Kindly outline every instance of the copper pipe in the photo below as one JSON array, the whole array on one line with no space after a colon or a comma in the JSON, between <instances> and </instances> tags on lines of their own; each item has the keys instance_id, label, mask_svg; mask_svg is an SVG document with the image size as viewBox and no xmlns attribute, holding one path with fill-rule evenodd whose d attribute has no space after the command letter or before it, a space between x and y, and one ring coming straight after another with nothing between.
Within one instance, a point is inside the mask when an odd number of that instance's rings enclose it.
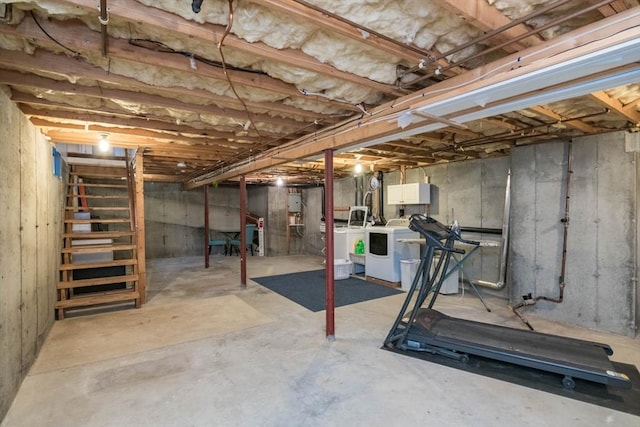
<instances>
[{"instance_id":1,"label":"copper pipe","mask_svg":"<svg viewBox=\"0 0 640 427\"><path fill-rule=\"evenodd\" d=\"M570 139L568 143L567 164L567 173L565 185L566 192L565 197L565 212L561 222L563 225L563 241L561 265L561 274L559 278L559 293L557 298L543 296L539 296L535 298L536 301L540 300L544 300L559 303L563 303L564 289L566 285L565 279L566 271L567 241L568 237L569 217L570 185L572 172L572 142Z\"/></svg>"},{"instance_id":2,"label":"copper pipe","mask_svg":"<svg viewBox=\"0 0 640 427\"><path fill-rule=\"evenodd\" d=\"M550 135L555 136L562 136L560 135L553 134L548 131L544 132L539 132L539 130L551 127L555 124L594 117L609 113L609 109L602 110L603 111L565 119L558 121L560 122L546 123L542 124L496 134L489 136L485 136L461 142L454 147L462 149L500 142L506 142L515 139L523 138L527 137L546 136ZM521 134L525 132L525 136Z\"/></svg>"},{"instance_id":3,"label":"copper pipe","mask_svg":"<svg viewBox=\"0 0 640 427\"><path fill-rule=\"evenodd\" d=\"M566 284L565 280L566 268L567 241L568 239L569 213L570 185L572 172L572 140L569 140L567 154L567 175L565 183L566 187L565 202L565 212L561 221L564 227L563 238L562 258L561 263L561 274L559 278L559 292L558 297L554 297L542 296L532 297L530 293L523 297L523 301L511 308L514 313L525 323L529 329L533 331L534 329L524 316L517 311L521 308L534 305L541 300L557 303L562 303L564 298L564 291Z\"/></svg>"},{"instance_id":4,"label":"copper pipe","mask_svg":"<svg viewBox=\"0 0 640 427\"><path fill-rule=\"evenodd\" d=\"M561 0L533 12L516 20L511 21L510 23L485 33L481 36L463 44L445 53L440 54L432 59L434 62L463 50L473 45L490 38L515 26L516 26L542 14L554 9L573 0ZM404 74L411 73L419 70L422 68L418 65L404 71Z\"/></svg>"},{"instance_id":5,"label":"copper pipe","mask_svg":"<svg viewBox=\"0 0 640 427\"><path fill-rule=\"evenodd\" d=\"M470 56L460 61L439 69L437 71L441 73L473 59L482 56L525 38L538 33L546 29L581 15L592 10L599 8L613 2L613 0L605 0L601 2L573 13L551 21L538 28L533 29L512 39ZM435 71L424 76L422 76L406 84L400 86L402 87L411 86L419 82L435 76L436 72ZM448 52L441 57L450 55L452 53Z\"/></svg>"}]
</instances>

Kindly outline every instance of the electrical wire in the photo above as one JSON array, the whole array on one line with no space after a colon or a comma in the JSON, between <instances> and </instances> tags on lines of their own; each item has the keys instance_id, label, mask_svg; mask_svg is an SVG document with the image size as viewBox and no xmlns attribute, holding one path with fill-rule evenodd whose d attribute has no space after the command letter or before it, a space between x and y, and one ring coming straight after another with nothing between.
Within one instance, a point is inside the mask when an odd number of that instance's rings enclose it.
<instances>
[{"instance_id":1,"label":"electrical wire","mask_svg":"<svg viewBox=\"0 0 640 427\"><path fill-rule=\"evenodd\" d=\"M220 62L211 60L196 54L186 51L176 50L161 42L149 39L143 39L138 38L134 39L129 39L128 44L156 52L178 54L208 65L219 68L223 68L223 64ZM231 66L227 65L227 68L234 71L240 71L253 74L266 75L266 73L258 70L246 69L244 68Z\"/></svg>"},{"instance_id":2,"label":"electrical wire","mask_svg":"<svg viewBox=\"0 0 640 427\"><path fill-rule=\"evenodd\" d=\"M258 136L259 144L262 144L262 140L263 138L259 130L253 120L252 115L243 99L239 95L229 75L223 49L223 44L225 39L230 32L233 24L234 17L233 0L228 0L229 9L228 18L228 23L224 33L218 44L218 50L220 55L224 74L233 92L244 108L251 124Z\"/></svg>"},{"instance_id":3,"label":"electrical wire","mask_svg":"<svg viewBox=\"0 0 640 427\"><path fill-rule=\"evenodd\" d=\"M371 113L367 112L365 107L363 103L354 104L354 103L345 99L341 98L332 97L328 95L321 92L310 92L305 89L300 89L298 90L302 95L309 96L314 96L321 97L337 102L357 107L360 111L367 115L371 115Z\"/></svg>"},{"instance_id":4,"label":"electrical wire","mask_svg":"<svg viewBox=\"0 0 640 427\"><path fill-rule=\"evenodd\" d=\"M68 51L72 53L77 57L83 56L80 53L66 46L60 42L45 30L36 17L33 11L33 9L30 13L32 18L41 31L51 40L59 46Z\"/></svg>"},{"instance_id":5,"label":"electrical wire","mask_svg":"<svg viewBox=\"0 0 640 427\"><path fill-rule=\"evenodd\" d=\"M547 45L543 48L529 54L520 56L504 64L495 67L469 81L462 82L456 85L434 90L426 89L417 94L402 99L387 106L368 113L368 118L364 119L363 116L353 117L325 128L318 132L301 137L290 145L279 147L281 149L295 147L321 138L336 137L350 132L356 129L383 121L392 121L408 111L402 110L389 114L389 111L424 98L467 86L509 67L513 69L526 66L526 59L533 56L537 56L562 44L565 41L556 41ZM198 182L208 179L225 172L224 168L201 176L193 182ZM608 23L607 27L618 25L627 18L623 17ZM603 29L599 28L588 31L584 36L586 38L592 33ZM585 45L597 42L604 38L600 37L589 41ZM547 56L550 58L566 52L570 49ZM254 160L247 159L235 167L240 167L244 164Z\"/></svg>"},{"instance_id":6,"label":"electrical wire","mask_svg":"<svg viewBox=\"0 0 640 427\"><path fill-rule=\"evenodd\" d=\"M501 27L485 33L480 37L458 46L446 52L430 58L404 72L412 72L423 68L430 62L435 62L441 59L444 59L467 48L483 41L534 18L543 13L550 11L571 1L572 0L561 0L537 10L527 15L511 21L507 24ZM420 77L405 84L401 84L400 87L407 87L451 69L479 56L485 55L495 50L500 49L527 37L538 33L548 27L542 27L519 35L516 39L512 39L491 48L482 51L454 63L450 63L443 68L439 66L434 72ZM544 26L556 25L564 21L551 21Z\"/></svg>"},{"instance_id":7,"label":"electrical wire","mask_svg":"<svg viewBox=\"0 0 640 427\"><path fill-rule=\"evenodd\" d=\"M528 55L518 57L514 60L498 66L484 73L469 81L463 82L457 85L435 90L426 90L420 93L401 100L387 107L374 112L370 115L375 116L385 113L391 109L413 102L426 96L432 96L441 93L464 87L469 85L496 73L503 69L511 67L521 67L525 65L523 61L534 55L538 55L541 53L554 48L562 42L557 42L548 45L544 48ZM398 111L397 113L387 114L381 117L377 117L357 124L357 128L377 123L383 120L392 120L398 117L407 111ZM342 129L338 132L330 135L334 137L352 131L353 127ZM588 42L593 44L601 39L595 39ZM553 57L565 52L565 51L549 56ZM615 25L620 23L616 21L610 24Z\"/></svg>"}]
</instances>

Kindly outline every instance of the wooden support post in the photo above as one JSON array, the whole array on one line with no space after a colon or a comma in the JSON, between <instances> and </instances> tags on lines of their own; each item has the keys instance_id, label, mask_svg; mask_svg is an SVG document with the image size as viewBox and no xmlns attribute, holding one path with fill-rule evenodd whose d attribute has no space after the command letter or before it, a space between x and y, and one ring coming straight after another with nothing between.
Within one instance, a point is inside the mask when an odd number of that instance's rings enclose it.
<instances>
[{"instance_id":1,"label":"wooden support post","mask_svg":"<svg viewBox=\"0 0 640 427\"><path fill-rule=\"evenodd\" d=\"M205 268L209 268L210 263L209 257L210 245L209 247L210 236L209 213L208 188L208 184L203 186L204 198L204 250Z\"/></svg>"},{"instance_id":2,"label":"wooden support post","mask_svg":"<svg viewBox=\"0 0 640 427\"><path fill-rule=\"evenodd\" d=\"M136 235L138 243L137 257L138 263L138 285L141 304L146 303L146 287L145 240L144 195L144 186L143 175L144 169L143 150L137 150L135 164L135 174L136 210L135 208L136 216L135 220L136 228Z\"/></svg>"},{"instance_id":3,"label":"wooden support post","mask_svg":"<svg viewBox=\"0 0 640 427\"><path fill-rule=\"evenodd\" d=\"M240 242L239 249L240 247L241 267L241 287L244 288L246 287L246 261L247 259L246 246L246 183L245 176L241 174L240 181Z\"/></svg>"},{"instance_id":4,"label":"wooden support post","mask_svg":"<svg viewBox=\"0 0 640 427\"><path fill-rule=\"evenodd\" d=\"M334 314L335 308L334 279L334 237L333 233L334 221L333 179L333 150L329 149L324 151L325 156L324 160L325 166L325 216L326 260L325 264L326 268L325 283L326 305L326 338L331 341L335 339L335 318Z\"/></svg>"}]
</instances>

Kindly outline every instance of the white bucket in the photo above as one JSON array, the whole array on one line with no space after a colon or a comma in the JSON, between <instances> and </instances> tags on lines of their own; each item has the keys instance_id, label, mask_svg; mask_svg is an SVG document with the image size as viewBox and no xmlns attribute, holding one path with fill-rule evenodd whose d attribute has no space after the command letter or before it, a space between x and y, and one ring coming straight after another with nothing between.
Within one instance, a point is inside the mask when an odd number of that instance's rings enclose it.
<instances>
[{"instance_id":1,"label":"white bucket","mask_svg":"<svg viewBox=\"0 0 640 427\"><path fill-rule=\"evenodd\" d=\"M401 286L402 290L408 291L410 288L417 271L418 266L420 262L420 259L407 259L403 260L400 260Z\"/></svg>"}]
</instances>

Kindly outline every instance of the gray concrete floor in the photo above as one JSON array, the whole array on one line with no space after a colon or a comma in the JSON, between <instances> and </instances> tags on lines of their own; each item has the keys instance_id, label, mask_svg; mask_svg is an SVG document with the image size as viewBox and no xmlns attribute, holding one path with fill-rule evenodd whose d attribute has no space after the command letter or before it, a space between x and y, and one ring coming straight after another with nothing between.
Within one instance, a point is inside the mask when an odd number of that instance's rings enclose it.
<instances>
[{"instance_id":1,"label":"gray concrete floor","mask_svg":"<svg viewBox=\"0 0 640 427\"><path fill-rule=\"evenodd\" d=\"M23 384L2 426L383 426L416 425L462 426L640 426L639 417L381 350L380 347L404 298L404 294L348 306L336 308L336 341L325 340L325 312L314 313L254 283L239 289L239 257L213 257L211 268L205 271L201 257L154 260L148 263L149 302L142 309L82 315L55 324L37 360ZM613 360L640 365L640 340L596 332L550 322L528 315L529 319L540 332L562 334L609 343L614 349ZM522 327L501 300L487 298L493 312L488 314L473 294L439 297L437 308L451 315ZM248 257L248 277L255 277L321 268L321 257Z\"/></svg>"}]
</instances>

